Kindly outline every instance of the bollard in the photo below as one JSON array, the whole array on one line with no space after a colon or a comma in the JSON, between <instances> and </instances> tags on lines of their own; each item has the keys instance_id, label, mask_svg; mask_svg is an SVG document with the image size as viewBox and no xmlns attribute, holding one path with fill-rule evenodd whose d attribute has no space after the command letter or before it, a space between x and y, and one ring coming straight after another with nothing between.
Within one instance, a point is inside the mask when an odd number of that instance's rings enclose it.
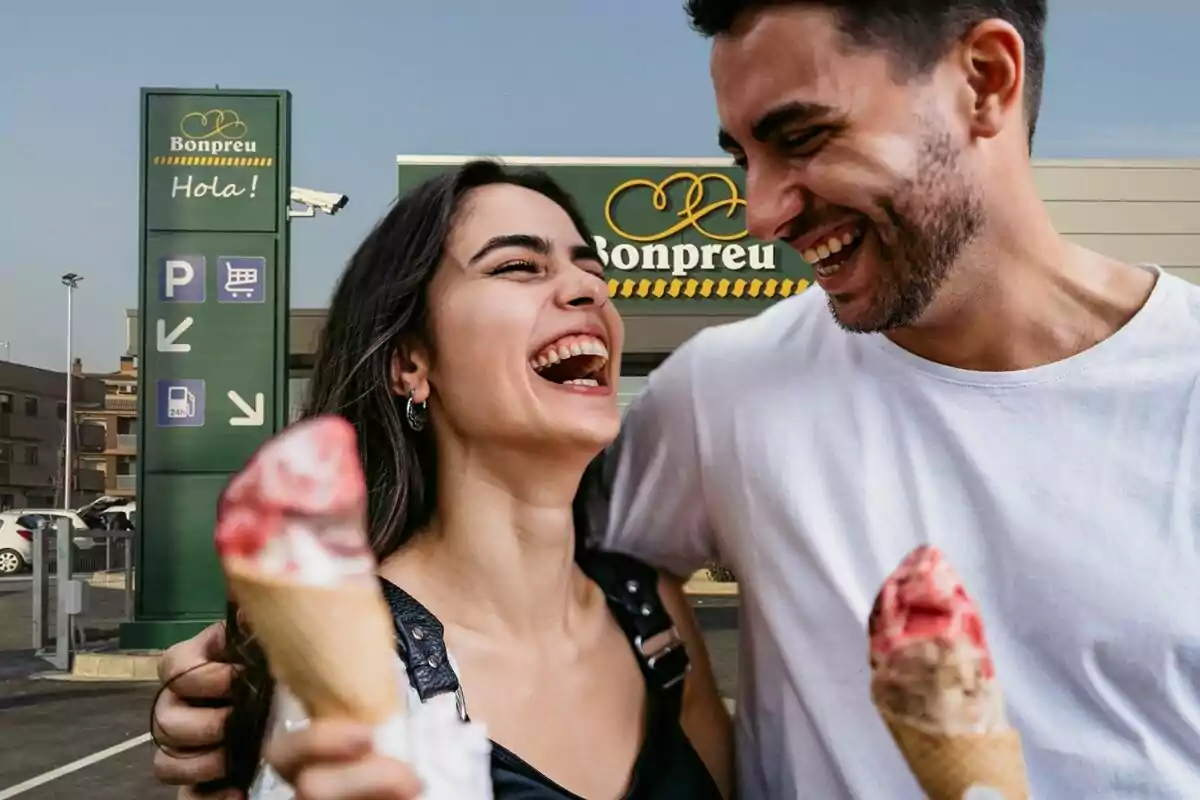
<instances>
[{"instance_id":1,"label":"bollard","mask_svg":"<svg viewBox=\"0 0 1200 800\"><path fill-rule=\"evenodd\" d=\"M55 647L51 661L58 670L69 671L71 666L71 600L72 552L72 529L70 520L65 517L59 517L56 522L56 598Z\"/></svg>"},{"instance_id":2,"label":"bollard","mask_svg":"<svg viewBox=\"0 0 1200 800\"><path fill-rule=\"evenodd\" d=\"M42 652L49 646L49 621L48 612L49 590L49 578L47 544L47 535L45 529L39 525L34 530L32 561L33 570L32 583L32 646L36 654Z\"/></svg>"},{"instance_id":3,"label":"bollard","mask_svg":"<svg viewBox=\"0 0 1200 800\"><path fill-rule=\"evenodd\" d=\"M125 618L127 622L133 620L133 563L132 556L135 532L130 530L123 542L124 556L124 604Z\"/></svg>"}]
</instances>

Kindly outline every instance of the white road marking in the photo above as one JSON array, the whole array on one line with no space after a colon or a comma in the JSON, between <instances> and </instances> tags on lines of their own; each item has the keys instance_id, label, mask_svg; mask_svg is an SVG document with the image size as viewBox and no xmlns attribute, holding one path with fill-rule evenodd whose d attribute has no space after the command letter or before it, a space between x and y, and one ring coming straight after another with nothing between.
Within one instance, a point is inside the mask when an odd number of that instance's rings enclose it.
<instances>
[{"instance_id":1,"label":"white road marking","mask_svg":"<svg viewBox=\"0 0 1200 800\"><path fill-rule=\"evenodd\" d=\"M80 759L21 783L0 791L0 800L8 800L30 790L64 776L80 770L130 749L150 741L152 736L148 733L139 736Z\"/></svg>"},{"instance_id":2,"label":"white road marking","mask_svg":"<svg viewBox=\"0 0 1200 800\"><path fill-rule=\"evenodd\" d=\"M0 800L8 800L44 784L82 769L150 741L152 736L147 733L50 771L24 782L0 791ZM735 713L736 703L731 697L722 699L731 714Z\"/></svg>"}]
</instances>

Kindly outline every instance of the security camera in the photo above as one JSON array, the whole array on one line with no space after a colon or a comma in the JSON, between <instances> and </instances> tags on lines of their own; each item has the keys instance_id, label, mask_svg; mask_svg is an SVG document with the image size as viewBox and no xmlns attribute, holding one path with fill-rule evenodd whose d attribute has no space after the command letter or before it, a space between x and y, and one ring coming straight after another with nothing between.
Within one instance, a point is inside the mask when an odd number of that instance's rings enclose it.
<instances>
[{"instance_id":1,"label":"security camera","mask_svg":"<svg viewBox=\"0 0 1200 800\"><path fill-rule=\"evenodd\" d=\"M315 216L316 208L329 215L335 214L348 203L348 197L344 194L320 191L298 187L291 187L289 199L290 203L305 206L304 210L297 211L289 207L288 212L288 217L310 217Z\"/></svg>"}]
</instances>

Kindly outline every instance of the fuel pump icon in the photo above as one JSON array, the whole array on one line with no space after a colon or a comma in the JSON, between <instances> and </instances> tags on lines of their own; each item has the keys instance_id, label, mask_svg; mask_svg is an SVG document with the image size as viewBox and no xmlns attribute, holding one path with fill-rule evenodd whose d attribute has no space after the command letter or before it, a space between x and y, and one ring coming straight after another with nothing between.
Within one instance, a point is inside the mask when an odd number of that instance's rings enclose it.
<instances>
[{"instance_id":1,"label":"fuel pump icon","mask_svg":"<svg viewBox=\"0 0 1200 800\"><path fill-rule=\"evenodd\" d=\"M172 419L192 419L196 413L196 396L185 386L170 386L167 392L167 418Z\"/></svg>"},{"instance_id":2,"label":"fuel pump icon","mask_svg":"<svg viewBox=\"0 0 1200 800\"><path fill-rule=\"evenodd\" d=\"M156 409L157 425L164 427L202 427L205 423L205 383L202 379L182 378L172 378L158 381L156 393Z\"/></svg>"}]
</instances>

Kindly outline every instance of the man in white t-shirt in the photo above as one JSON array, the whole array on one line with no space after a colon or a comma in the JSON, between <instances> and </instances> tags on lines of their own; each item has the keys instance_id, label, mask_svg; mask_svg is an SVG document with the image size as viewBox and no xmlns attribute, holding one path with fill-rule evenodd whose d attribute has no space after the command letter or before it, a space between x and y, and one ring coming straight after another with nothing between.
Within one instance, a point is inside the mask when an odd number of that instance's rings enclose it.
<instances>
[{"instance_id":1,"label":"man in white t-shirt","mask_svg":"<svg viewBox=\"0 0 1200 800\"><path fill-rule=\"evenodd\" d=\"M707 330L685 345L652 375L607 463L607 500L596 505L610 545L684 576L714 558L732 567L741 581L742 642L737 714L742 798L918 798L920 792L869 701L865 621L878 586L909 550L926 541L943 549L981 604L1012 718L1022 734L1033 789L1037 798L1200 798L1200 334L1200 290L1152 266L1129 266L1066 243L1053 229L1034 182L1029 153L1042 82L1045 0L894 0L890 2L690 0L693 25L713 38L712 67L724 147L745 168L750 228L757 237L790 243L816 265L819 287L744 322ZM159 774L189 775L170 763Z\"/></svg>"},{"instance_id":2,"label":"man in white t-shirt","mask_svg":"<svg viewBox=\"0 0 1200 800\"><path fill-rule=\"evenodd\" d=\"M693 25L713 38L711 63L724 147L745 169L751 233L791 244L814 263L820 287L753 318L702 332L659 367L630 411L610 464L607 543L682 575L718 558L741 578L741 674L737 710L741 796L749 798L916 798L922 796L869 700L865 624L876 590L908 551L922 542L940 546L980 601L1012 718L1022 734L1033 792L1037 798L1200 798L1200 289L1151 266L1129 266L1074 246L1057 235L1035 187L1029 152L1042 79L1045 0L756 2L690 0Z\"/></svg>"}]
</instances>

